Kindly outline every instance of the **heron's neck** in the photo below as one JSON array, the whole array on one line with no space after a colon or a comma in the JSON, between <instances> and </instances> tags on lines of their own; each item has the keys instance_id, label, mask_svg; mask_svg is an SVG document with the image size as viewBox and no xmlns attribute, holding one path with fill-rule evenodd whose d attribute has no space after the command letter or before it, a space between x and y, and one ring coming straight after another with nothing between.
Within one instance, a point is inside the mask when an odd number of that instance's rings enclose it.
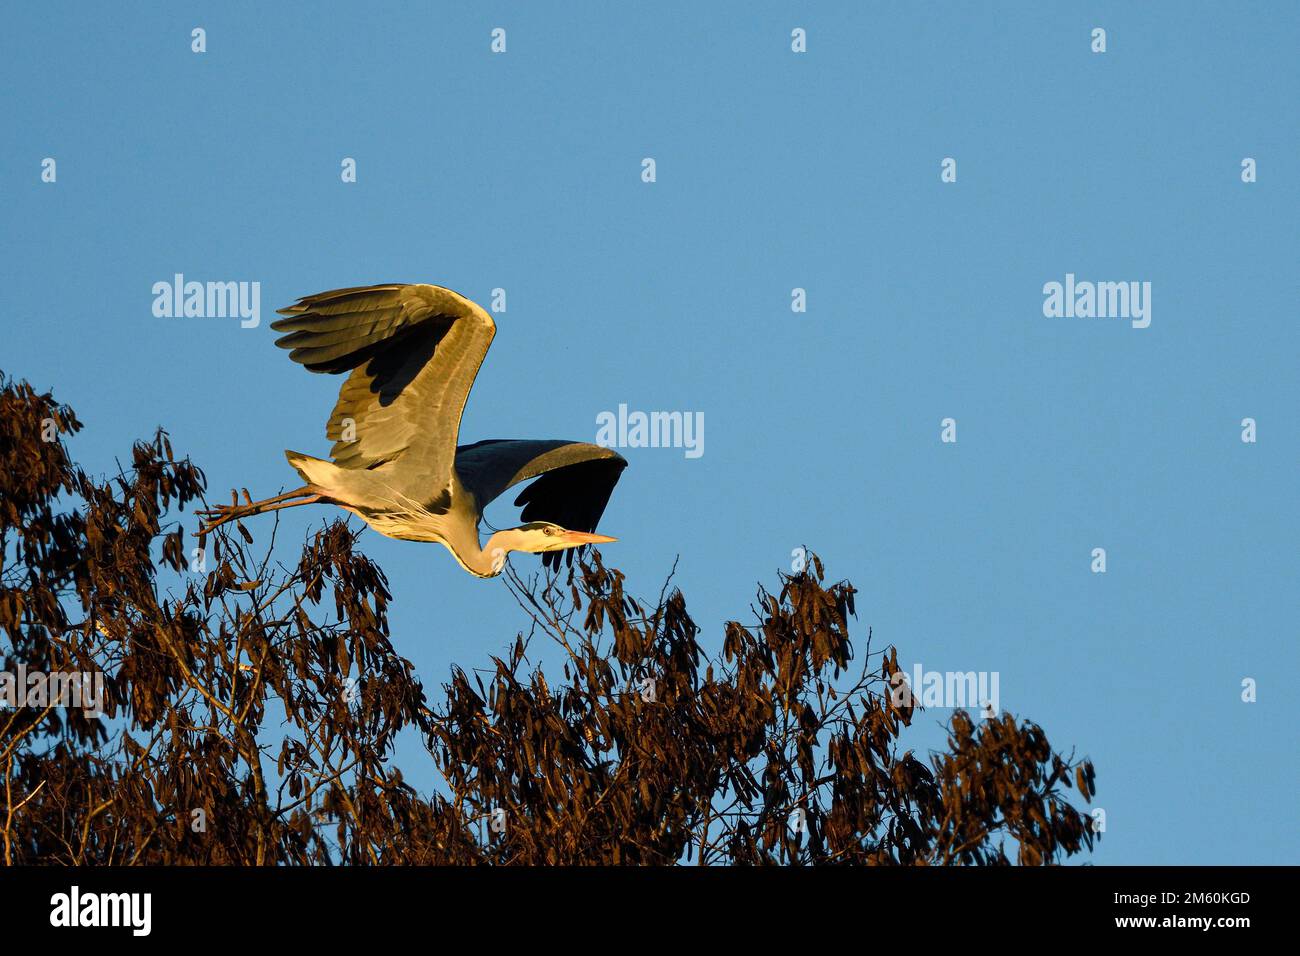
<instances>
[{"instance_id":1,"label":"heron's neck","mask_svg":"<svg viewBox=\"0 0 1300 956\"><path fill-rule=\"evenodd\" d=\"M494 533L484 545L480 546L477 529L473 529L460 540L449 542L451 551L461 565L470 573L482 578L495 577L503 571L505 555L512 549L510 536L512 528Z\"/></svg>"}]
</instances>

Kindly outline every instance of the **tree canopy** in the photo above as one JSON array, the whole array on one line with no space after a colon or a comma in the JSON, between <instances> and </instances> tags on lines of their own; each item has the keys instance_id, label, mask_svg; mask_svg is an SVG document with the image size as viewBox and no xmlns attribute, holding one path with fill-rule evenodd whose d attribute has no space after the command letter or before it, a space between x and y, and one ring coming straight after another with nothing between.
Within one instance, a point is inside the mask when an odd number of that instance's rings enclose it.
<instances>
[{"instance_id":1,"label":"tree canopy","mask_svg":"<svg viewBox=\"0 0 1300 956\"><path fill-rule=\"evenodd\" d=\"M521 628L508 652L459 667L432 693L391 642L386 575L357 548L357 532L338 519L309 536L287 562L272 518L220 530L199 550L183 517L206 493L205 475L160 432L133 447L129 467L108 478L91 477L71 459L66 440L82 427L72 410L25 383L0 377L0 669L26 698L0 713L3 860L7 864L1049 864L1092 848L1099 835L1069 798L1094 796L1093 766L1056 753L1040 726L1005 713L984 720L957 709L948 720L946 748L919 758L900 739L914 718L913 703L889 692L901 679L896 648L875 649L855 622L854 587L828 580L820 559L758 591L743 620L727 622L717 653L708 654L682 592L667 582L654 601L629 595L623 575L594 553L560 575L508 578L521 609ZM396 735L410 727L422 737L442 778L407 781L393 759ZM55 674L103 682L96 708L59 706ZM561 671L530 663L529 648L550 641Z\"/></svg>"}]
</instances>

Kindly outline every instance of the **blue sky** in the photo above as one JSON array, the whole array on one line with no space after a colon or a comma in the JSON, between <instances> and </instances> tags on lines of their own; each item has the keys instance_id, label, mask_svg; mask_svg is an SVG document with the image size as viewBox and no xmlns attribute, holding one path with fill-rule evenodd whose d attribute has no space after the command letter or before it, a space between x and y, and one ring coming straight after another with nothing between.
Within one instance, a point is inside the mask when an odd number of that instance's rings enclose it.
<instances>
[{"instance_id":1,"label":"blue sky","mask_svg":"<svg viewBox=\"0 0 1300 956\"><path fill-rule=\"evenodd\" d=\"M105 5L28 5L6 11L0 46L4 96L2 368L70 401L88 426L72 447L86 466L104 471L158 424L206 470L216 500L234 485L265 495L296 484L281 451L326 452L323 427L340 379L306 374L272 345L271 312L308 292L387 280L442 283L486 304L492 288L506 288L508 307L464 418L462 437L595 437L598 413L628 407L704 413L705 453L636 448L601 528L622 539L604 552L648 596L673 564L708 649L803 543L859 588L859 632L898 646L905 669L998 671L1002 707L1041 723L1056 747L1091 757L1108 826L1095 863L1296 863L1297 345L1298 8L1292 4L654 4L193 4ZM364 548L391 576L395 644L430 686L501 651L524 622L503 584L467 577L443 550L365 533ZM260 281L263 322L153 316L151 286L179 272L192 279ZM1044 283L1078 279L1151 282L1152 323L1043 316ZM909 745L935 745L946 710L929 710ZM301 508L283 526L297 536L324 517ZM807 29L808 53L790 52L792 28ZM489 52L492 28L507 30L507 53ZM357 159L358 182L340 181L342 158ZM807 313L790 311L792 288L807 289ZM939 181L944 157L957 159L957 183ZM1092 28L1107 29L1107 52L1090 52ZM207 30L207 53L190 52L193 27ZM944 417L957 420L957 443L939 441ZM1258 182L1241 182L1242 158L1257 160ZM57 159L57 182L40 182L43 158ZM1242 703L1242 679L1258 681L1258 702ZM1240 441L1244 417L1257 420L1258 442ZM1095 547L1107 549L1107 573L1090 572ZM657 182L641 182L642 158L656 159ZM421 767L417 741L398 756Z\"/></svg>"}]
</instances>

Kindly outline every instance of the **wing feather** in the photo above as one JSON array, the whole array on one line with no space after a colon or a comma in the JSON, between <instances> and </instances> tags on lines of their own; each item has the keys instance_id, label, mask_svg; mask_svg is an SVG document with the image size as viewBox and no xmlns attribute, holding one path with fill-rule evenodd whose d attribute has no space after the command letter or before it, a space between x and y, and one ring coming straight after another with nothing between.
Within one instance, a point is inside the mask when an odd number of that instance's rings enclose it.
<instances>
[{"instance_id":1,"label":"wing feather","mask_svg":"<svg viewBox=\"0 0 1300 956\"><path fill-rule=\"evenodd\" d=\"M456 469L462 483L473 494L480 515L489 503L513 485L533 478L537 479L518 495L514 503L523 508L521 517L524 522L547 521L573 531L594 532L627 462L617 451L598 445L560 440L505 440L493 439L457 448ZM571 562L574 548L563 552L548 552L541 555L545 566L558 568L565 557Z\"/></svg>"},{"instance_id":2,"label":"wing feather","mask_svg":"<svg viewBox=\"0 0 1300 956\"><path fill-rule=\"evenodd\" d=\"M496 331L491 317L472 301L450 290L432 285L389 284L335 290L305 297L282 312L271 328L285 333L275 344L290 351L290 359L315 372L335 374L350 371L326 426L335 464L345 468L381 470L390 488L421 500L437 495L449 486L461 416L471 387Z\"/></svg>"}]
</instances>

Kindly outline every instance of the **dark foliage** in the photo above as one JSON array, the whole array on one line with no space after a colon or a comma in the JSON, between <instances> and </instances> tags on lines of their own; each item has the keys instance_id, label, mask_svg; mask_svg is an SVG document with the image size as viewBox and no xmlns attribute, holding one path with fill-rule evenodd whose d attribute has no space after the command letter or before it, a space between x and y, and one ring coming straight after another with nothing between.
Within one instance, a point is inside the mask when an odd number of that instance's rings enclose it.
<instances>
[{"instance_id":1,"label":"dark foliage","mask_svg":"<svg viewBox=\"0 0 1300 956\"><path fill-rule=\"evenodd\" d=\"M888 693L898 654L861 647L862 670L852 673L854 590L848 583L825 584L820 560L757 595L750 624L728 623L719 658L706 656L681 592L666 585L653 606L625 594L623 576L594 556L560 579L509 579L528 627L481 678L457 669L432 707L412 669L390 644L385 575L355 548L354 532L337 520L309 539L292 566L275 562L273 521L259 557L248 528L217 534L200 553L173 513L203 499L204 475L159 434L133 448L130 467L108 480L93 480L71 461L63 440L81 427L72 411L23 383L0 382L0 671L102 674L106 691L102 716L47 704L0 711L3 859L6 864L677 863L1043 864L1092 848L1095 835L1063 791L1093 797L1093 767L1057 756L1039 726L1007 716L974 722L959 710L950 721L947 749L923 760L896 745L914 713ZM396 734L417 727L444 778L420 795L391 763ZM536 640L555 642L563 679L528 662Z\"/></svg>"}]
</instances>

